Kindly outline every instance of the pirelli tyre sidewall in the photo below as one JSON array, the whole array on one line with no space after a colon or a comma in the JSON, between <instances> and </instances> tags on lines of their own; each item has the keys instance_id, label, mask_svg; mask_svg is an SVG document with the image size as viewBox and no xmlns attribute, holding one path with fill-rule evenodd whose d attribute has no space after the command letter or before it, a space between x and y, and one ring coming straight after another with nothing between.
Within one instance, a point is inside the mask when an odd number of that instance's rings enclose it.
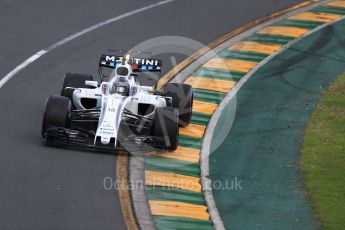
<instances>
[{"instance_id":1,"label":"pirelli tyre sidewall","mask_svg":"<svg viewBox=\"0 0 345 230\"><path fill-rule=\"evenodd\" d=\"M74 89L70 89L67 87L76 88L90 88L90 87L85 85L85 81L93 81L93 76L91 75L76 73L68 73L70 72L66 73L64 77L63 84L61 92L61 96L68 97L73 103L73 93Z\"/></svg>"},{"instance_id":2,"label":"pirelli tyre sidewall","mask_svg":"<svg viewBox=\"0 0 345 230\"><path fill-rule=\"evenodd\" d=\"M173 83L169 83L163 88L163 92L164 96L171 97L172 99L172 107L177 108L179 112L179 125L183 127L185 127L189 125L191 121L192 116L193 98L193 87L187 84Z\"/></svg>"},{"instance_id":3,"label":"pirelli tyre sidewall","mask_svg":"<svg viewBox=\"0 0 345 230\"><path fill-rule=\"evenodd\" d=\"M176 150L176 149L178 145L178 128L179 130L178 120L179 114L178 109L174 108L156 108L154 121L153 124L153 136L162 137L163 137L164 140L163 147L164 148L171 150Z\"/></svg>"},{"instance_id":4,"label":"pirelli tyre sidewall","mask_svg":"<svg viewBox=\"0 0 345 230\"><path fill-rule=\"evenodd\" d=\"M47 99L46 103L45 110L42 122L42 135L45 139L47 129L51 127L59 127L66 128L69 126L69 122L71 110L71 102L69 98L61 96L49 96Z\"/></svg>"}]
</instances>

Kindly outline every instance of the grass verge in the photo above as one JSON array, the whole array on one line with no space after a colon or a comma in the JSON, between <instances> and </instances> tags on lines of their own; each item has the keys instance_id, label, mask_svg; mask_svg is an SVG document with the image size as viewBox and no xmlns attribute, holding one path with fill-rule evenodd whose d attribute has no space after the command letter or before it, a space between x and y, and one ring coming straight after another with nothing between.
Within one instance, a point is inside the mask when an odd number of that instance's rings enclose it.
<instances>
[{"instance_id":1,"label":"grass verge","mask_svg":"<svg viewBox=\"0 0 345 230\"><path fill-rule=\"evenodd\" d=\"M305 183L315 212L324 230L345 229L345 220L344 216L345 210L345 74L338 78L326 92L321 99L319 104L313 114L305 132L301 163L302 170L305 178Z\"/></svg>"}]
</instances>

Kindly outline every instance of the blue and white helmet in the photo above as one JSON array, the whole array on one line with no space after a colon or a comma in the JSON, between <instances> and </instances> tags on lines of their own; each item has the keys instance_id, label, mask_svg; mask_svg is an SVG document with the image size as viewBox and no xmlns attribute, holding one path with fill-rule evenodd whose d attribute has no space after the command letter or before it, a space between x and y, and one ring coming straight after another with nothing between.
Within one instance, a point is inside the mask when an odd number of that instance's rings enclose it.
<instances>
[{"instance_id":1,"label":"blue and white helmet","mask_svg":"<svg viewBox=\"0 0 345 230\"><path fill-rule=\"evenodd\" d=\"M118 64L112 74L112 86L111 93L114 94L119 94L123 96L129 96L131 93L130 77L132 73L132 69L130 65L126 63L124 64Z\"/></svg>"}]
</instances>

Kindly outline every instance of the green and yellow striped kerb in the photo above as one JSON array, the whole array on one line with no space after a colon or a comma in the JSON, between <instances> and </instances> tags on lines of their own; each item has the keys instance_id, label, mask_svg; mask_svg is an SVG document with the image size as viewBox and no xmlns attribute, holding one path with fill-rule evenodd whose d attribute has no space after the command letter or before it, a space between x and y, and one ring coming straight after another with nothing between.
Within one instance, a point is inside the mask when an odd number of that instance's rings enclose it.
<instances>
[{"instance_id":1,"label":"green and yellow striped kerb","mask_svg":"<svg viewBox=\"0 0 345 230\"><path fill-rule=\"evenodd\" d=\"M165 154L151 154L145 158L145 184L152 216L157 229L166 229L174 225L174 229L213 229L204 198L200 181L200 150L205 130L211 117L226 94L236 85L239 80L269 56L279 51L290 42L301 37L323 25L345 17L345 0L336 0L314 8L309 11L300 13L265 28L220 52L217 57L208 61L186 79L185 83L192 85L194 89L194 102L192 120L192 124L185 128L180 128L180 137L179 146L176 151Z\"/></svg>"}]
</instances>

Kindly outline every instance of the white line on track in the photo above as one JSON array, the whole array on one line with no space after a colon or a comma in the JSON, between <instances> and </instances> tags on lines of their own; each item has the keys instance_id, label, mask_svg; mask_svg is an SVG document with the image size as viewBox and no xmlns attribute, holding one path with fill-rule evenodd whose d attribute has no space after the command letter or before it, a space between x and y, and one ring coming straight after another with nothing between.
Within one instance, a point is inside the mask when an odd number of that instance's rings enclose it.
<instances>
[{"instance_id":1,"label":"white line on track","mask_svg":"<svg viewBox=\"0 0 345 230\"><path fill-rule=\"evenodd\" d=\"M0 89L12 78L18 73L32 63L44 55L53 50L85 34L102 27L114 22L121 20L127 17L129 17L144 11L175 1L176 0L165 0L149 5L145 6L129 12L123 14L109 19L105 21L101 22L87 28L69 36L55 43L44 49L39 51L27 59L11 71L5 76L0 80Z\"/></svg>"}]
</instances>

